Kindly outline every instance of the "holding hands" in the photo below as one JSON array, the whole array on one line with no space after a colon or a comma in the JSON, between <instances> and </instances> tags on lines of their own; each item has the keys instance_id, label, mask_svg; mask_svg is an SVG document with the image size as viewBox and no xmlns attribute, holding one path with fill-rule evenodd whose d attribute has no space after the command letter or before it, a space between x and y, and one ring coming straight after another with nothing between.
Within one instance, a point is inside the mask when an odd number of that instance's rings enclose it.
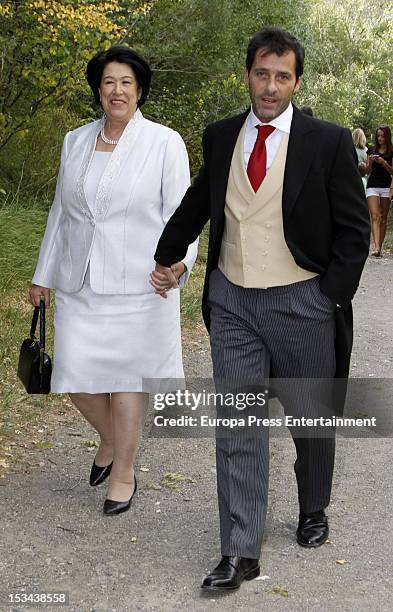
<instances>
[{"instance_id":1,"label":"holding hands","mask_svg":"<svg viewBox=\"0 0 393 612\"><path fill-rule=\"evenodd\" d=\"M186 266L181 260L170 267L166 267L156 263L155 269L150 276L150 284L155 288L155 293L166 299L167 297L167 291L172 288L178 288L179 284L178 282L183 273L186 271Z\"/></svg>"}]
</instances>

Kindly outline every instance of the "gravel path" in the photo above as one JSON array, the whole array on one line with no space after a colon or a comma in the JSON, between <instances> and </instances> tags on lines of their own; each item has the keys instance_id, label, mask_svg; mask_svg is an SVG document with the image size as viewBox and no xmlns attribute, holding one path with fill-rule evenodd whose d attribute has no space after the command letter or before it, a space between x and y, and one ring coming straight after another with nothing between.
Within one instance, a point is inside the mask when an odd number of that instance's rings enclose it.
<instances>
[{"instance_id":1,"label":"gravel path","mask_svg":"<svg viewBox=\"0 0 393 612\"><path fill-rule=\"evenodd\" d=\"M218 522L215 489L215 464L213 439L145 438L138 459L138 491L131 511L115 518L103 517L101 509L105 494L105 485L92 490L86 482L94 453L83 442L94 437L92 431L75 413L75 421L51 433L54 448L41 451L41 467L26 475L12 475L0 489L0 570L1 610L26 610L34 607L6 604L10 592L69 592L69 606L65 609L75 611L153 611L260 610L298 612L370 611L389 612L393 609L393 538L391 530L393 494L391 469L393 458L391 438L338 438L333 498L330 508L331 542L316 550L301 549L295 542L297 511L295 481L293 473L294 449L289 437L272 437L269 510L261 559L262 579L243 584L239 591L229 596L205 596L199 589L201 578L219 559ZM352 364L353 377L393 378L393 256L381 259L368 261L355 302L356 333ZM185 357L189 376L209 377L211 368L207 338L201 329L201 339L190 343ZM193 480L179 483L178 490L169 488L161 482L166 472L179 473ZM55 605L46 605L45 610L58 610Z\"/></svg>"}]
</instances>

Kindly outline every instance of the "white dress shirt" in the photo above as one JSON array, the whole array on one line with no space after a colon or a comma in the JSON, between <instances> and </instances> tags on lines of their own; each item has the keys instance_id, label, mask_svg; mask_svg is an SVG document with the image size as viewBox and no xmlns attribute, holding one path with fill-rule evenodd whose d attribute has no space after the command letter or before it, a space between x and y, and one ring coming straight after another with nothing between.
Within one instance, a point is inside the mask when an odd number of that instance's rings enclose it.
<instances>
[{"instance_id":1,"label":"white dress shirt","mask_svg":"<svg viewBox=\"0 0 393 612\"><path fill-rule=\"evenodd\" d=\"M267 159L266 169L269 169L273 162L280 145L284 133L290 133L290 129L293 115L293 107L291 102L284 112L267 124L260 121L253 111L251 106L251 111L247 118L247 122L244 139L244 157L245 167L247 168L248 162L257 138L258 133L257 126L262 125L270 125L276 128L272 134L266 139Z\"/></svg>"}]
</instances>

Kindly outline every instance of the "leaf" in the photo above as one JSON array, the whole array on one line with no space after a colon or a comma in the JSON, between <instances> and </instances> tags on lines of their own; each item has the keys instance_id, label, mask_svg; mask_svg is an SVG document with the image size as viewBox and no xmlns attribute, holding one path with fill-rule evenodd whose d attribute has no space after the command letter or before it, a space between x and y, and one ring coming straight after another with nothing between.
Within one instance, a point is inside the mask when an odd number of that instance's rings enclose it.
<instances>
[{"instance_id":1,"label":"leaf","mask_svg":"<svg viewBox=\"0 0 393 612\"><path fill-rule=\"evenodd\" d=\"M336 564L343 565L348 564L348 561L344 559L338 559L337 561L336 559Z\"/></svg>"},{"instance_id":2,"label":"leaf","mask_svg":"<svg viewBox=\"0 0 393 612\"><path fill-rule=\"evenodd\" d=\"M179 484L184 482L193 483L197 483L194 479L185 476L179 473L174 473L168 472L164 474L164 475L161 481L162 485L173 490L179 490Z\"/></svg>"},{"instance_id":3,"label":"leaf","mask_svg":"<svg viewBox=\"0 0 393 612\"><path fill-rule=\"evenodd\" d=\"M9 463L4 459L0 459L0 467L4 468L8 468L9 467Z\"/></svg>"},{"instance_id":4,"label":"leaf","mask_svg":"<svg viewBox=\"0 0 393 612\"><path fill-rule=\"evenodd\" d=\"M130 542L132 543L136 543L137 542L137 538L134 536L130 538Z\"/></svg>"},{"instance_id":5,"label":"leaf","mask_svg":"<svg viewBox=\"0 0 393 612\"><path fill-rule=\"evenodd\" d=\"M52 443L48 441L36 441L38 442L34 442L34 446L38 449L49 449L53 448L53 443Z\"/></svg>"},{"instance_id":6,"label":"leaf","mask_svg":"<svg viewBox=\"0 0 393 612\"><path fill-rule=\"evenodd\" d=\"M157 491L162 490L162 486L159 485L153 482L150 482L146 484L146 488L150 490L155 490Z\"/></svg>"},{"instance_id":7,"label":"leaf","mask_svg":"<svg viewBox=\"0 0 393 612\"><path fill-rule=\"evenodd\" d=\"M280 585L275 585L268 593L276 594L280 595L284 597L288 597L289 595L288 591Z\"/></svg>"},{"instance_id":8,"label":"leaf","mask_svg":"<svg viewBox=\"0 0 393 612\"><path fill-rule=\"evenodd\" d=\"M149 468L144 466L142 466L138 469L142 472L149 472Z\"/></svg>"},{"instance_id":9,"label":"leaf","mask_svg":"<svg viewBox=\"0 0 393 612\"><path fill-rule=\"evenodd\" d=\"M97 440L92 439L90 440L85 440L84 439L83 444L89 448L98 448L99 446L99 444Z\"/></svg>"}]
</instances>

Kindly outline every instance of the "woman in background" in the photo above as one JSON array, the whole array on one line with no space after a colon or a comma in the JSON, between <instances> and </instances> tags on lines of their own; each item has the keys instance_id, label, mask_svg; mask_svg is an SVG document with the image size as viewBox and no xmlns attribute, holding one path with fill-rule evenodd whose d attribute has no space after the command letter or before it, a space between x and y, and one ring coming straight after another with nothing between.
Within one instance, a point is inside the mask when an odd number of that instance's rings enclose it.
<instances>
[{"instance_id":1,"label":"woman in background","mask_svg":"<svg viewBox=\"0 0 393 612\"><path fill-rule=\"evenodd\" d=\"M355 148L358 160L358 165L359 171L362 177L362 181L364 185L365 191L366 191L367 180L365 176L366 172L365 172L367 165L367 154L366 137L363 130L360 128L356 128L352 134L353 141Z\"/></svg>"},{"instance_id":2,"label":"woman in background","mask_svg":"<svg viewBox=\"0 0 393 612\"><path fill-rule=\"evenodd\" d=\"M95 99L105 112L104 117L68 133L64 140L55 198L50 211L30 294L32 305L38 305L41 294L49 305L49 288L56 289L54 360L51 390L57 393L69 393L72 401L100 436L100 445L91 470L90 483L94 487L109 476L109 486L103 510L109 516L129 509L137 485L134 469L134 462L140 439L148 393L164 380L183 379L180 327L180 306L179 289L169 291L167 300L159 299L149 282L156 245L166 223L179 204L190 182L187 151L178 132L144 118L140 110L148 95L151 77L150 67L144 58L131 49L118 46L97 54L87 63L87 79ZM195 242L190 246L184 261L174 266L173 273L183 284L196 258L197 246Z\"/></svg>"},{"instance_id":3,"label":"woman in background","mask_svg":"<svg viewBox=\"0 0 393 612\"><path fill-rule=\"evenodd\" d=\"M383 244L386 234L388 214L390 206L389 191L393 169L392 164L393 150L391 136L391 129L387 126L381 126L376 129L374 146L367 151L367 158L366 173L368 176L366 193L371 219L371 225L374 244L374 250L371 255L375 257L381 257Z\"/></svg>"}]
</instances>

